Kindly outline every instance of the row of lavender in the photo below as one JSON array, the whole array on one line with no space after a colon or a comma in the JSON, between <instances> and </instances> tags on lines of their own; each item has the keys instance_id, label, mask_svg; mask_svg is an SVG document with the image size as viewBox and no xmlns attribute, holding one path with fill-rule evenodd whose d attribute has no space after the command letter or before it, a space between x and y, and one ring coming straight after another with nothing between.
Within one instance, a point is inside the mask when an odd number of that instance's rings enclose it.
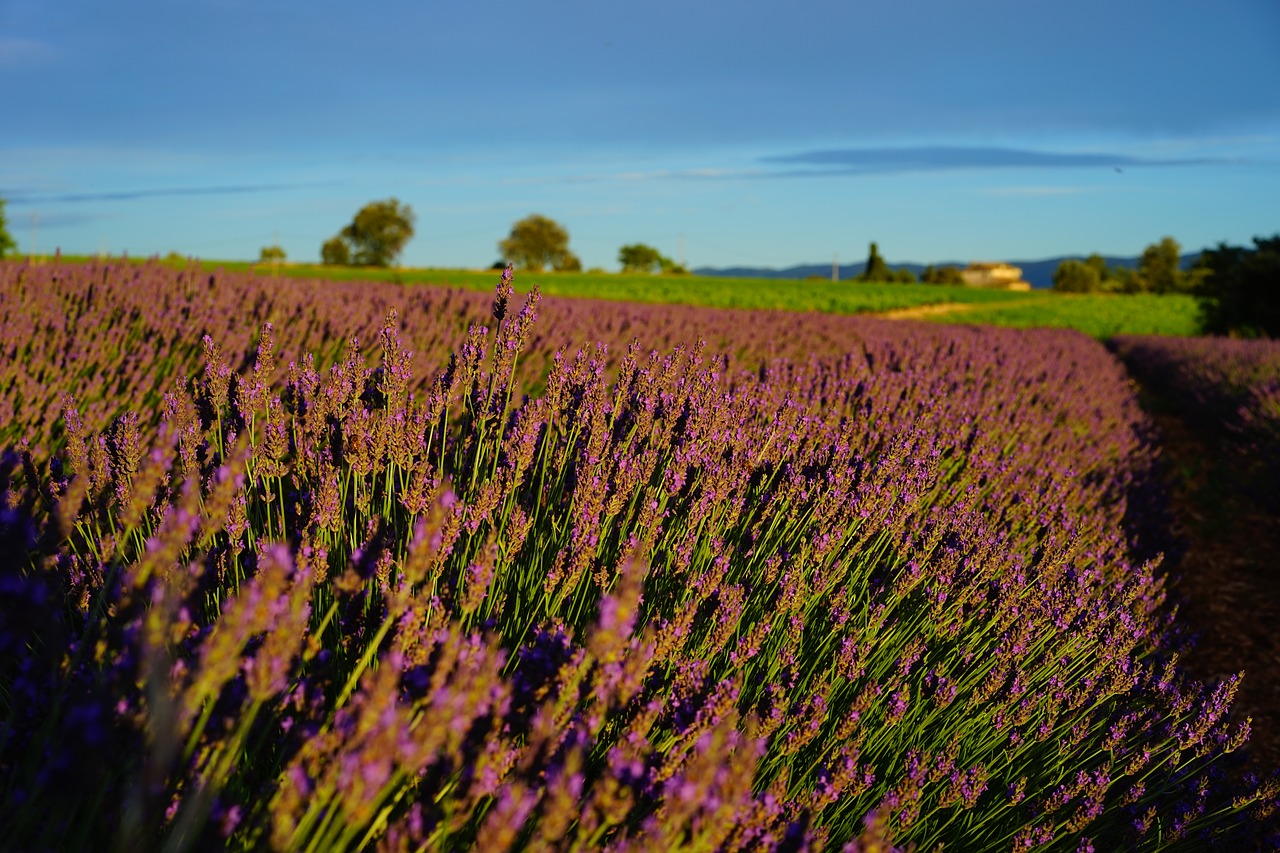
<instances>
[{"instance_id":1,"label":"row of lavender","mask_svg":"<svg viewBox=\"0 0 1280 853\"><path fill-rule=\"evenodd\" d=\"M209 335L235 369L251 364L262 325L273 323L278 357L300 363L309 356L320 371L339 360L353 337L366 357L376 356L380 322L395 308L408 335L412 371L425 383L446 361L472 325L489 323L490 297L463 290L284 279L261 279L241 274L203 273L197 268L176 272L157 264L46 265L36 267L12 263L0 265L0 444L28 441L34 446L61 441L61 396L73 390L83 419L96 428L128 410L137 411L151 429L158 422L163 396L204 364L203 338ZM531 330L526 347L532 357L521 364L517 380L527 391L542 387L552 353L600 341L612 346L607 358L613 368L633 337L663 351L702 340L733 371L781 358L803 363L812 356L835 357L847 352L852 327L843 318L819 314L777 314L762 322L741 322L750 313L691 309L664 305L625 305L589 300L547 299L543 303L544 320Z\"/></svg>"},{"instance_id":2,"label":"row of lavender","mask_svg":"<svg viewBox=\"0 0 1280 853\"><path fill-rule=\"evenodd\" d=\"M6 355L0 398L9 409L0 524L0 821L23 848L79 848L113 837L122 846L436 849L741 849L870 847L879 839L971 849L1262 848L1275 841L1276 785L1222 773L1248 732L1225 719L1235 684L1198 685L1180 674L1155 562L1144 423L1118 364L1082 335L884 325L874 321L528 301L516 312L504 281L485 321L468 294L86 267L32 268L0 265L0 318ZM559 346L598 338L611 344L560 357ZM388 318L370 334L363 324L374 310ZM711 340L711 348L672 346L680 338ZM657 352L624 345L636 333ZM377 342L364 353L349 332Z\"/></svg>"},{"instance_id":3,"label":"row of lavender","mask_svg":"<svg viewBox=\"0 0 1280 853\"><path fill-rule=\"evenodd\" d=\"M1217 338L1177 338L1121 335L1110 344L1134 374L1177 407L1183 415L1209 433L1256 456L1269 476L1280 473L1280 340Z\"/></svg>"}]
</instances>

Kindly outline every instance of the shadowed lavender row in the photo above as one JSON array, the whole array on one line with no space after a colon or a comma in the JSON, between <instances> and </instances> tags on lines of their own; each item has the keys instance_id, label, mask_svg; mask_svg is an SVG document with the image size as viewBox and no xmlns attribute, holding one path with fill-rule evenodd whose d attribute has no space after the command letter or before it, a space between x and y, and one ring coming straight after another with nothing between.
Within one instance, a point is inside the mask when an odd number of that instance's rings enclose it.
<instances>
[{"instance_id":1,"label":"shadowed lavender row","mask_svg":"<svg viewBox=\"0 0 1280 853\"><path fill-rule=\"evenodd\" d=\"M1262 339L1250 340L1227 338L1160 338L1140 336L1121 336L1110 345L1136 376L1171 403L1179 414L1217 442L1242 448L1257 466L1264 496L1273 504L1276 500L1274 478L1280 475L1280 341Z\"/></svg>"}]
</instances>

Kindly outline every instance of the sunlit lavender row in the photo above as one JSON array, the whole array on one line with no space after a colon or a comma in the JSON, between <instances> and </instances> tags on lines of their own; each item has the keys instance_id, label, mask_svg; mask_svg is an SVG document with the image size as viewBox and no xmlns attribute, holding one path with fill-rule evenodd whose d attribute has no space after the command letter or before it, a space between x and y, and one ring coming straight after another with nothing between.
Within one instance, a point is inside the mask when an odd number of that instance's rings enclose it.
<instances>
[{"instance_id":1,"label":"sunlit lavender row","mask_svg":"<svg viewBox=\"0 0 1280 853\"><path fill-rule=\"evenodd\" d=\"M135 411L148 429L159 423L163 395L202 367L206 334L217 345L229 365L239 368L251 363L262 326L271 322L278 359L299 362L309 355L321 371L340 359L353 338L366 357L376 357L379 327L389 311L397 310L416 381L425 387L474 324L491 324L491 296L455 289L255 277L232 273L202 273L196 266L178 273L157 263L142 266L119 262L88 266L0 264L0 443L61 441L60 396L74 388L81 417L97 430L125 411ZM633 339L664 352L701 341L730 367L752 369L777 357L803 363L812 358L844 355L858 337L885 338L879 327L832 315L709 310L658 304L619 304L591 300L544 298L541 303L542 321L531 329L516 379L527 390L540 389L553 353L606 342L611 369Z\"/></svg>"},{"instance_id":2,"label":"sunlit lavender row","mask_svg":"<svg viewBox=\"0 0 1280 853\"><path fill-rule=\"evenodd\" d=\"M491 300L445 291L94 267L0 267L5 461L0 466L0 822L21 849L139 848L764 850L977 849L1267 849L1277 842L1277 785L1235 769L1249 731L1226 716L1238 682L1199 685L1181 674L1159 569L1163 525L1147 428L1120 364L1083 335L897 325L869 320L562 302L516 297L506 273Z\"/></svg>"}]
</instances>

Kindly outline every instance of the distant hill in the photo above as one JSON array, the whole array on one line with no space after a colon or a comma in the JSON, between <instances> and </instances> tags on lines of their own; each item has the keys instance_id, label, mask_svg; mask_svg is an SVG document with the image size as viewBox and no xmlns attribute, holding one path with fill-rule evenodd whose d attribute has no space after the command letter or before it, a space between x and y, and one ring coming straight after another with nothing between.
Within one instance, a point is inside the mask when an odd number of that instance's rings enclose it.
<instances>
[{"instance_id":1,"label":"distant hill","mask_svg":"<svg viewBox=\"0 0 1280 853\"><path fill-rule=\"evenodd\" d=\"M813 277L831 278L832 264L800 264L783 269L752 267L737 267L721 268L701 267L693 270L694 274L711 276L755 278L802 279ZM1062 261L1069 259L1083 260L1086 256L1080 255L1072 255L1040 260L1015 260L1007 262L1022 269L1023 279L1036 288L1048 289L1052 286L1053 273ZM839 265L839 276L841 280L851 279L862 273L865 268L865 262ZM1105 257L1108 266L1123 268L1137 268L1138 257ZM908 269L919 277L927 265L916 263L891 264L890 269ZM1182 268L1188 268L1199 258L1200 252L1182 255ZM935 263L934 266L953 266L963 269L968 262L944 261Z\"/></svg>"}]
</instances>

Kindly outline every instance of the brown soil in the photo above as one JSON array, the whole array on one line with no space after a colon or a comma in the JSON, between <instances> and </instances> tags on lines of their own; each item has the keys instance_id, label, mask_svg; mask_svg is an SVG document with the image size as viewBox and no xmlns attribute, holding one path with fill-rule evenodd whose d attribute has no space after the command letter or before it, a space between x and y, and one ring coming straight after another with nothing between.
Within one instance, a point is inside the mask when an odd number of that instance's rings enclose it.
<instances>
[{"instance_id":1,"label":"brown soil","mask_svg":"<svg viewBox=\"0 0 1280 853\"><path fill-rule=\"evenodd\" d=\"M1144 395L1146 407L1158 426L1175 521L1175 531L1187 541L1187 551L1178 564L1169 567L1171 599L1180 603L1178 618L1200 637L1182 661L1191 676L1204 681L1216 681L1242 671L1244 675L1231 715L1240 720L1252 716L1252 732L1247 747L1250 763L1258 771L1269 772L1280 769L1280 519L1239 485L1258 476L1246 459L1227 443L1190 428L1157 399Z\"/></svg>"}]
</instances>

